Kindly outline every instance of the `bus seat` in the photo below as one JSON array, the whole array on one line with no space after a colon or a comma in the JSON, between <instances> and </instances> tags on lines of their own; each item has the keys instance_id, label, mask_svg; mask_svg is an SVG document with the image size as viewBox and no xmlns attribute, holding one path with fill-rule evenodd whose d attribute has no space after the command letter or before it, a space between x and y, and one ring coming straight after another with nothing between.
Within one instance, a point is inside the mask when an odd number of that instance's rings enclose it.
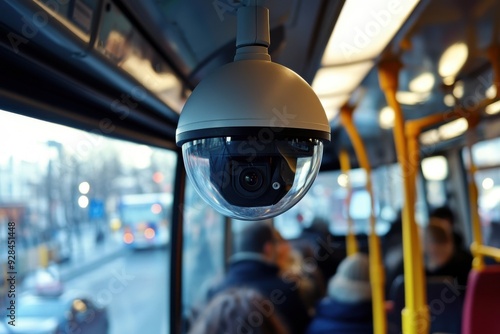
<instances>
[{"instance_id":1,"label":"bus seat","mask_svg":"<svg viewBox=\"0 0 500 334\"><path fill-rule=\"evenodd\" d=\"M463 334L474 334L478 333L485 334L496 334L500 333L500 320L500 265L487 266L483 271L471 270L468 280L468 284L463 312L463 319L462 324L463 330Z\"/></svg>"},{"instance_id":2,"label":"bus seat","mask_svg":"<svg viewBox=\"0 0 500 334\"><path fill-rule=\"evenodd\" d=\"M429 307L431 320L430 329L430 333L438 333L461 334L461 324L460 319L462 315L464 300L463 291L460 291L452 277L448 276L438 276L434 277L427 277L427 299ZM389 297L394 303L393 311L388 316L388 328L390 334L401 334L401 312L405 306L404 276L400 275L395 279L390 291Z\"/></svg>"}]
</instances>

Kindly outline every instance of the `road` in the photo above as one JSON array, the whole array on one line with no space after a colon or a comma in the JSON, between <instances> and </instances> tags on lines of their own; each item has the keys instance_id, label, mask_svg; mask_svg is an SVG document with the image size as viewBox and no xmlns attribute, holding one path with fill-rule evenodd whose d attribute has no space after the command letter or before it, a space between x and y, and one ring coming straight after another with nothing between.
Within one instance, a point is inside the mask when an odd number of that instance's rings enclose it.
<instances>
[{"instance_id":1,"label":"road","mask_svg":"<svg viewBox=\"0 0 500 334\"><path fill-rule=\"evenodd\" d=\"M86 292L92 301L97 305L107 307L111 325L110 334L142 333L161 334L167 334L169 320L168 306L169 251L164 248L155 250L128 252L118 258L100 266L89 272L78 276L65 283L66 289L75 289Z\"/></svg>"}]
</instances>

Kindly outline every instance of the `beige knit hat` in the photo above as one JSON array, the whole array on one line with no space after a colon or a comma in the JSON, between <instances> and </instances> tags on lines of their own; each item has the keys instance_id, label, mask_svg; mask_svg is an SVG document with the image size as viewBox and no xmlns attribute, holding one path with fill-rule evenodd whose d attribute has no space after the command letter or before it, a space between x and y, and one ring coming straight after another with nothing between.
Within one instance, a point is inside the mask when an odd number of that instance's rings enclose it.
<instances>
[{"instance_id":1,"label":"beige knit hat","mask_svg":"<svg viewBox=\"0 0 500 334\"><path fill-rule=\"evenodd\" d=\"M371 290L369 268L369 259L367 255L360 253L359 253L346 257L340 264L335 275L330 280L328 287L328 295L332 298L336 300L349 303L353 303L371 300Z\"/></svg>"}]
</instances>

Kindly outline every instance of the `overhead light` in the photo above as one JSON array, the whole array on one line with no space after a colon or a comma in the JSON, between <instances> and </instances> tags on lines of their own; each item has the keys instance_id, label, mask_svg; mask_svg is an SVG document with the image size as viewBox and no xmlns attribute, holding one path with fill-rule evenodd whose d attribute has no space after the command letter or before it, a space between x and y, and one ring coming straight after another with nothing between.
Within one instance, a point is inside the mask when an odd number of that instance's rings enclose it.
<instances>
[{"instance_id":1,"label":"overhead light","mask_svg":"<svg viewBox=\"0 0 500 334\"><path fill-rule=\"evenodd\" d=\"M410 91L417 93L426 93L431 91L434 85L435 81L434 75L432 73L428 72L424 72L415 78L409 83L409 87Z\"/></svg>"},{"instance_id":2,"label":"overhead light","mask_svg":"<svg viewBox=\"0 0 500 334\"><path fill-rule=\"evenodd\" d=\"M326 96L320 97L320 100L325 110L327 117L329 121L333 120L339 112L340 108L347 102L350 96L347 94L342 94L344 95L332 96Z\"/></svg>"},{"instance_id":3,"label":"overhead light","mask_svg":"<svg viewBox=\"0 0 500 334\"><path fill-rule=\"evenodd\" d=\"M332 34L327 45L322 61L323 66L337 65L341 64L358 62L369 59L373 59L379 55L388 44L406 20L415 7L419 0L396 1L390 0L373 0L369 1L361 0L350 0L345 2Z\"/></svg>"},{"instance_id":4,"label":"overhead light","mask_svg":"<svg viewBox=\"0 0 500 334\"><path fill-rule=\"evenodd\" d=\"M486 105L485 112L490 115L496 114L500 112L500 101L497 101L493 103L487 106Z\"/></svg>"},{"instance_id":5,"label":"overhead light","mask_svg":"<svg viewBox=\"0 0 500 334\"><path fill-rule=\"evenodd\" d=\"M468 123L466 119L464 118L460 118L456 120L455 120L443 125L438 128L439 136L441 140L447 140L459 136L467 131L468 127Z\"/></svg>"},{"instance_id":6,"label":"overhead light","mask_svg":"<svg viewBox=\"0 0 500 334\"><path fill-rule=\"evenodd\" d=\"M422 133L419 138L420 142L425 145L433 145L439 142L440 140L439 131L436 129L431 129L433 130L429 130Z\"/></svg>"},{"instance_id":7,"label":"overhead light","mask_svg":"<svg viewBox=\"0 0 500 334\"><path fill-rule=\"evenodd\" d=\"M455 97L451 94L447 94L446 96L445 94L443 101L445 105L449 107L453 107L455 104Z\"/></svg>"},{"instance_id":8,"label":"overhead light","mask_svg":"<svg viewBox=\"0 0 500 334\"><path fill-rule=\"evenodd\" d=\"M453 95L458 99L462 98L464 94L464 85L463 81L457 81L454 86L453 91Z\"/></svg>"},{"instance_id":9,"label":"overhead light","mask_svg":"<svg viewBox=\"0 0 500 334\"><path fill-rule=\"evenodd\" d=\"M492 85L487 89L485 94L487 98L492 99L494 99L496 97L497 93L496 85Z\"/></svg>"},{"instance_id":10,"label":"overhead light","mask_svg":"<svg viewBox=\"0 0 500 334\"><path fill-rule=\"evenodd\" d=\"M435 181L441 181L445 180L448 175L448 162L444 156L436 156L423 159L421 165L423 174L426 180Z\"/></svg>"},{"instance_id":11,"label":"overhead light","mask_svg":"<svg viewBox=\"0 0 500 334\"><path fill-rule=\"evenodd\" d=\"M455 76L447 76L449 77L444 77L443 79L443 83L448 86L450 86L454 84L455 80Z\"/></svg>"},{"instance_id":12,"label":"overhead light","mask_svg":"<svg viewBox=\"0 0 500 334\"><path fill-rule=\"evenodd\" d=\"M353 91L362 81L374 64L371 60L364 62L342 66L326 67L319 69L312 84L313 89L317 95L335 95L349 93Z\"/></svg>"},{"instance_id":13,"label":"overhead light","mask_svg":"<svg viewBox=\"0 0 500 334\"><path fill-rule=\"evenodd\" d=\"M452 78L454 79L467 60L468 54L468 49L465 43L460 42L452 45L447 49L445 51L441 57L439 62L438 71L441 76L447 80L446 85Z\"/></svg>"},{"instance_id":14,"label":"overhead light","mask_svg":"<svg viewBox=\"0 0 500 334\"><path fill-rule=\"evenodd\" d=\"M442 125L439 128L426 131L421 134L419 138L420 142L425 145L433 145L445 140L451 139L461 135L467 131L468 127L468 121L464 118L460 118L458 119Z\"/></svg>"},{"instance_id":15,"label":"overhead light","mask_svg":"<svg viewBox=\"0 0 500 334\"><path fill-rule=\"evenodd\" d=\"M414 105L422 103L428 100L430 94L429 92L423 93L419 93L404 91L399 91L396 93L396 97L397 101L401 104L408 105Z\"/></svg>"},{"instance_id":16,"label":"overhead light","mask_svg":"<svg viewBox=\"0 0 500 334\"><path fill-rule=\"evenodd\" d=\"M386 129L390 129L394 127L395 117L395 113L394 111L391 107L387 106L383 108L382 108L379 115L379 123L381 128Z\"/></svg>"}]
</instances>

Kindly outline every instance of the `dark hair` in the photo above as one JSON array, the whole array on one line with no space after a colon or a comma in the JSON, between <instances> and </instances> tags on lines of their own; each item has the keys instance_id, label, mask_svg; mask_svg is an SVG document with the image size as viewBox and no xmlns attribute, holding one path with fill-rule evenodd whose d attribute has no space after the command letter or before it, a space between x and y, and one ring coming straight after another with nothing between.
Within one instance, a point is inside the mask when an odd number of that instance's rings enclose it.
<instances>
[{"instance_id":1,"label":"dark hair","mask_svg":"<svg viewBox=\"0 0 500 334\"><path fill-rule=\"evenodd\" d=\"M447 206L443 206L435 209L431 212L430 217L433 217L448 220L453 227L454 224L455 216L452 210Z\"/></svg>"},{"instance_id":2,"label":"dark hair","mask_svg":"<svg viewBox=\"0 0 500 334\"><path fill-rule=\"evenodd\" d=\"M262 253L264 246L267 242L271 242L275 240L275 236L274 229L268 222L262 221L260 222L250 223L247 225L236 235L234 247L235 247L235 252L247 252Z\"/></svg>"},{"instance_id":3,"label":"dark hair","mask_svg":"<svg viewBox=\"0 0 500 334\"><path fill-rule=\"evenodd\" d=\"M441 226L435 225L428 225L425 231L425 239L429 241L434 244L441 244L439 245L445 244L451 241L452 241L451 237Z\"/></svg>"},{"instance_id":4,"label":"dark hair","mask_svg":"<svg viewBox=\"0 0 500 334\"><path fill-rule=\"evenodd\" d=\"M240 333L251 334L287 334L287 331L277 316L274 306L271 302L254 290L245 288L234 288L226 290L215 296L198 318L189 332L189 334L236 334Z\"/></svg>"},{"instance_id":5,"label":"dark hair","mask_svg":"<svg viewBox=\"0 0 500 334\"><path fill-rule=\"evenodd\" d=\"M323 237L327 237L330 233L329 228L329 223L325 218L321 217L315 217L312 221L310 227L311 230L321 234Z\"/></svg>"}]
</instances>

